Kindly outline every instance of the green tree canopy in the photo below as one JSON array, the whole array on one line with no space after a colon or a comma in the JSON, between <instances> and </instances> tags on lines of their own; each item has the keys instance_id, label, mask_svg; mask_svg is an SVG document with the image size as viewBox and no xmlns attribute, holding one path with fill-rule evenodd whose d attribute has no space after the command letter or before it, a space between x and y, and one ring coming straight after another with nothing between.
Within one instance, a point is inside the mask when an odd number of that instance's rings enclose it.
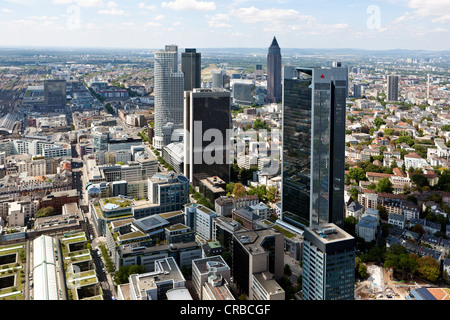
<instances>
[{"instance_id":1,"label":"green tree canopy","mask_svg":"<svg viewBox=\"0 0 450 320\"><path fill-rule=\"evenodd\" d=\"M354 180L358 183L359 183L359 181L367 179L366 176L365 170L359 167L358 167L356 168L350 168L347 176L349 179Z\"/></svg>"},{"instance_id":2,"label":"green tree canopy","mask_svg":"<svg viewBox=\"0 0 450 320\"><path fill-rule=\"evenodd\" d=\"M392 193L393 191L393 189L391 181L390 182L389 178L385 177L385 178L380 179L377 184L376 190L377 192L381 192Z\"/></svg>"},{"instance_id":3,"label":"green tree canopy","mask_svg":"<svg viewBox=\"0 0 450 320\"><path fill-rule=\"evenodd\" d=\"M51 216L56 215L56 211L53 207L49 206L50 207L46 207L39 209L35 215L36 218L47 217Z\"/></svg>"},{"instance_id":4,"label":"green tree canopy","mask_svg":"<svg viewBox=\"0 0 450 320\"><path fill-rule=\"evenodd\" d=\"M134 274L144 273L146 271L144 266L142 265L130 265L126 266L121 266L114 276L114 280L117 284L121 284L128 283L129 281L129 275Z\"/></svg>"}]
</instances>

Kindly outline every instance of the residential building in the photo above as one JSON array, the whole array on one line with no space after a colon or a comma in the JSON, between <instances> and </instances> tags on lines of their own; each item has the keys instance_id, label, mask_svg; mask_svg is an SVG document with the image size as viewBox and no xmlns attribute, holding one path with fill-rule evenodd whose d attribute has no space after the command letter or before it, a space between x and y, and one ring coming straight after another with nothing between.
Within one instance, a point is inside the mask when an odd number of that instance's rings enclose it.
<instances>
[{"instance_id":1,"label":"residential building","mask_svg":"<svg viewBox=\"0 0 450 320\"><path fill-rule=\"evenodd\" d=\"M388 217L388 223L394 226L396 226L402 229L406 228L405 227L405 216L401 214L390 213Z\"/></svg>"}]
</instances>

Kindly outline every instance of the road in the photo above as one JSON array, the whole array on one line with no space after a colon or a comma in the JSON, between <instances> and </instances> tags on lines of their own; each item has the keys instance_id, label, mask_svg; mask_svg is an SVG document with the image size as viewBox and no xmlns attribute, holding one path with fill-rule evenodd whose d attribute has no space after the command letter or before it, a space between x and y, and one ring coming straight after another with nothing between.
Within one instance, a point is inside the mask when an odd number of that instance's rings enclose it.
<instances>
[{"instance_id":1,"label":"road","mask_svg":"<svg viewBox=\"0 0 450 320\"><path fill-rule=\"evenodd\" d=\"M297 284L298 278L302 273L302 271L298 261L292 258L292 257L285 253L284 256L284 264L290 265L289 266L292 272L290 279L293 284Z\"/></svg>"}]
</instances>

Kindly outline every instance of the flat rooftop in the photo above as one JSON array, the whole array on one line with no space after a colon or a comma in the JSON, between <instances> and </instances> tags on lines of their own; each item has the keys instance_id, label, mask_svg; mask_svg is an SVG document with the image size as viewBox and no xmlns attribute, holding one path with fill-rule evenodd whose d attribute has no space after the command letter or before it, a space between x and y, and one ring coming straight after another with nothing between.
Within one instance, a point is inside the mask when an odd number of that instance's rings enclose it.
<instances>
[{"instance_id":1,"label":"flat rooftop","mask_svg":"<svg viewBox=\"0 0 450 320\"><path fill-rule=\"evenodd\" d=\"M354 238L349 234L335 225L336 224L329 223L331 224L325 224L308 228L311 232L311 234L324 243L331 243L333 242L340 241L348 239L349 240Z\"/></svg>"},{"instance_id":2,"label":"flat rooftop","mask_svg":"<svg viewBox=\"0 0 450 320\"><path fill-rule=\"evenodd\" d=\"M175 282L186 281L181 271L175 261L172 257L167 258L155 261L155 270L152 272L141 274L137 274L130 276L133 282L134 286L134 290L140 292L155 289L157 286L158 282L164 282L169 280L173 280ZM141 294L137 292L138 297Z\"/></svg>"},{"instance_id":3,"label":"flat rooftop","mask_svg":"<svg viewBox=\"0 0 450 320\"><path fill-rule=\"evenodd\" d=\"M266 237L281 234L280 232L269 229L260 229L262 230L244 231L240 232L236 232L234 235L237 240L250 252L254 255L259 254L266 252L266 249L261 246L263 241Z\"/></svg>"},{"instance_id":4,"label":"flat rooftop","mask_svg":"<svg viewBox=\"0 0 450 320\"><path fill-rule=\"evenodd\" d=\"M223 268L229 268L229 266L228 266L220 255L216 256L212 256L210 257L193 260L192 263L198 269L201 274L204 274L210 272L210 268L209 270L208 267Z\"/></svg>"}]
</instances>

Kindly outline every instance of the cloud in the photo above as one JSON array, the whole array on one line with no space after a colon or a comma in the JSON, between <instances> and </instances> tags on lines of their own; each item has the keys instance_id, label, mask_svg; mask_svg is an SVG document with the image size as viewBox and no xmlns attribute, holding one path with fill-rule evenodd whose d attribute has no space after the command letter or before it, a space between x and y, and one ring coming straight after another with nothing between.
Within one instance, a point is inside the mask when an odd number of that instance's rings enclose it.
<instances>
[{"instance_id":1,"label":"cloud","mask_svg":"<svg viewBox=\"0 0 450 320\"><path fill-rule=\"evenodd\" d=\"M205 16L208 21L208 23L209 27L214 28L230 28L233 26L224 22L227 21L230 19L230 18L228 14L217 14L212 16L208 15Z\"/></svg>"},{"instance_id":2,"label":"cloud","mask_svg":"<svg viewBox=\"0 0 450 320\"><path fill-rule=\"evenodd\" d=\"M118 16L122 16L126 15L125 11L117 8L118 7L117 3L111 1L107 3L107 9L103 9L98 11L99 14L104 15Z\"/></svg>"},{"instance_id":3,"label":"cloud","mask_svg":"<svg viewBox=\"0 0 450 320\"><path fill-rule=\"evenodd\" d=\"M260 9L252 6L247 8L237 8L230 11L230 15L236 17L245 23L254 24L261 24L263 31L273 33L288 33L292 31L300 31L318 35L324 34L326 32L343 31L348 29L349 25L344 23L330 24L324 24L313 16L309 15L304 15L293 9L280 9L276 8Z\"/></svg>"},{"instance_id":4,"label":"cloud","mask_svg":"<svg viewBox=\"0 0 450 320\"><path fill-rule=\"evenodd\" d=\"M27 5L34 5L36 2L36 0L5 0L5 2L16 4Z\"/></svg>"},{"instance_id":5,"label":"cloud","mask_svg":"<svg viewBox=\"0 0 450 320\"><path fill-rule=\"evenodd\" d=\"M419 20L427 20L431 19L431 22L436 23L444 24L450 21L450 1L446 0L428 0L424 1L420 0L409 0L406 5L411 10L407 11L401 16L393 21L394 25L408 21L414 21L415 24Z\"/></svg>"},{"instance_id":6,"label":"cloud","mask_svg":"<svg viewBox=\"0 0 450 320\"><path fill-rule=\"evenodd\" d=\"M103 0L53 0L52 3L55 4L63 4L67 5L70 4L75 4L81 7L100 7L104 5L103 2Z\"/></svg>"},{"instance_id":7,"label":"cloud","mask_svg":"<svg viewBox=\"0 0 450 320\"><path fill-rule=\"evenodd\" d=\"M154 5L146 5L146 3L142 2L138 4L138 6L140 9L155 10L156 8L156 6Z\"/></svg>"},{"instance_id":8,"label":"cloud","mask_svg":"<svg viewBox=\"0 0 450 320\"><path fill-rule=\"evenodd\" d=\"M148 27L160 27L161 25L160 23L151 21L149 22L148 22L143 26Z\"/></svg>"},{"instance_id":9,"label":"cloud","mask_svg":"<svg viewBox=\"0 0 450 320\"><path fill-rule=\"evenodd\" d=\"M215 2L200 1L192 0L176 0L172 2L162 2L161 5L162 7L167 8L174 10L183 10L204 11L211 11L216 9L216 6Z\"/></svg>"},{"instance_id":10,"label":"cloud","mask_svg":"<svg viewBox=\"0 0 450 320\"><path fill-rule=\"evenodd\" d=\"M12 13L13 11L9 9L5 8L4 7L1 11L5 13Z\"/></svg>"}]
</instances>

